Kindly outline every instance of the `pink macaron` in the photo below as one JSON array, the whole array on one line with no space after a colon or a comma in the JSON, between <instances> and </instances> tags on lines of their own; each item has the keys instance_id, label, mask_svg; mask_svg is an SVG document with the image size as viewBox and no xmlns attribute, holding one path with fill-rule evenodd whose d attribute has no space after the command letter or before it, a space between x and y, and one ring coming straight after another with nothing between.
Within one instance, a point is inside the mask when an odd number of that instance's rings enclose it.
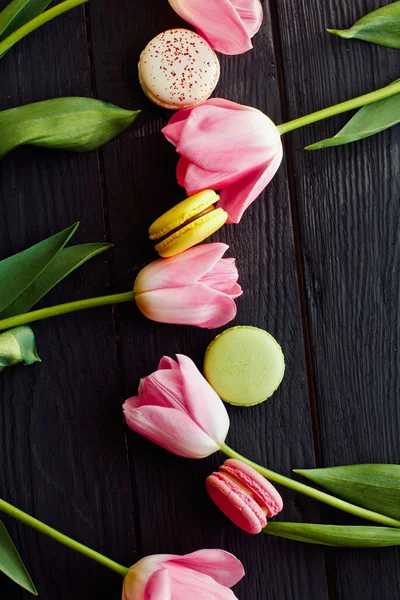
<instances>
[{"instance_id":1,"label":"pink macaron","mask_svg":"<svg viewBox=\"0 0 400 600\"><path fill-rule=\"evenodd\" d=\"M259 534L267 524L267 517L273 517L283 509L283 502L281 496L272 484L251 467L238 460L229 459L215 472L206 479L206 488L209 495L214 502L227 517L240 528L251 534Z\"/></svg>"}]
</instances>

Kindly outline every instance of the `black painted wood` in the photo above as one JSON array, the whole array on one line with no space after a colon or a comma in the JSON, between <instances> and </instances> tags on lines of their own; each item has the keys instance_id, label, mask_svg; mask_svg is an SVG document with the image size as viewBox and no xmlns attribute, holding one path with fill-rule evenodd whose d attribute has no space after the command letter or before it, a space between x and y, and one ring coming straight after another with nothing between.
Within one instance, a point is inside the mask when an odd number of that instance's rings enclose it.
<instances>
[{"instance_id":1,"label":"black painted wood","mask_svg":"<svg viewBox=\"0 0 400 600\"><path fill-rule=\"evenodd\" d=\"M39 367L10 369L4 372L1 381L0 451L2 458L0 473L1 496L58 529L127 565L135 556L135 542L128 467L120 407L120 389L114 328L111 310L106 308L38 324L34 328L43 364ZM96 154L78 155L34 149L21 149L8 157L0 164L0 257L8 256L64 228L79 219L81 223L75 242L102 241L105 237L100 177ZM81 6L38 31L7 54L0 66L3 93L0 102L3 108L58 96L76 95L91 96L84 11ZM12 521L4 519L30 571L42 598L65 600L73 598L119 598L119 579L117 575ZM109 286L109 256L103 255L61 284L46 300L49 304L107 293ZM31 597L0 577L1 597L12 600Z\"/></svg>"},{"instance_id":2,"label":"black painted wood","mask_svg":"<svg viewBox=\"0 0 400 600\"><path fill-rule=\"evenodd\" d=\"M161 30L182 24L167 3L160 0L157 4L121 2L118 12L105 0L89 7L97 93L103 99L143 110L136 127L112 148L104 148L103 159L110 238L116 245L113 263L114 290L129 289L139 266L152 260L155 255L146 233L148 226L164 210L185 197L175 180L176 153L159 132L171 114L152 105L144 96L137 79L136 70L140 52L148 41ZM314 457L298 294L287 178L283 168L274 183L238 226L227 227L212 238L229 242L231 255L237 257L245 293L238 303L239 313L234 324L249 324L265 328L276 336L284 348L288 367L285 382L274 400L251 410L230 408L231 426L228 443L275 469L289 473L295 455L304 463L314 464ZM201 462L179 460L129 432L130 455L135 475L133 488L141 531L141 553L168 552L182 553L205 547L223 547L237 554L246 565L248 576L238 587L239 598L321 598L327 598L324 553L320 548L302 547L264 537L252 538L238 531L221 517L208 500L204 488L204 479L224 458L216 456ZM117 311L127 396L135 394L140 377L153 371L163 354L186 353L200 364L206 348L217 332L153 324L143 318L133 309L125 306ZM267 9L263 28L257 37L255 51L241 57L221 57L222 77L215 94L259 107L279 120L280 110L271 18ZM318 508L285 492L287 518L302 518ZM261 80L253 75L263 72Z\"/></svg>"},{"instance_id":3,"label":"black painted wood","mask_svg":"<svg viewBox=\"0 0 400 600\"><path fill-rule=\"evenodd\" d=\"M375 137L344 147L311 153L303 151L304 145L335 134L351 115L347 115L318 124L288 136L288 147L294 167L293 197L297 207L314 370L323 462L324 466L369 462L400 462L399 424L399 371L397 354L399 342L399 251L398 236L400 184L399 171L399 129L395 128ZM364 14L388 2L369 0L322 2L280 0L277 5L282 51L282 59L288 117L293 118L383 86L398 77L399 56L398 52L356 41L343 41L324 32L327 27L346 28ZM398 548L381 551L330 551L329 556L330 573L337 599L361 598L394 600L399 597L400 581L397 565L400 555ZM332 510L325 514L325 522L348 522Z\"/></svg>"},{"instance_id":4,"label":"black painted wood","mask_svg":"<svg viewBox=\"0 0 400 600\"><path fill-rule=\"evenodd\" d=\"M331 551L265 536L252 537L231 526L207 499L203 479L224 460L219 455L200 462L176 458L126 429L120 412L122 399L136 393L139 378L155 369L162 354L186 353L200 365L206 348L217 332L155 324L145 320L132 305L77 314L35 326L43 365L6 371L1 375L0 446L3 458L0 482L3 497L66 533L127 565L144 555L158 552L185 553L204 547L223 547L243 560L248 574L236 591L241 600L395 599L399 596L398 551ZM398 314L398 134L396 130L352 146L307 155L302 149L306 143L331 134L343 118L289 136L285 163L264 195L249 209L239 226L227 226L212 239L226 241L238 263L245 294L239 301L236 323L265 327L281 342L288 366L284 382L272 400L252 409L229 408L231 427L227 442L248 456L288 475L295 466L311 467L322 460L326 465L369 460L398 462L397 368ZM46 304L130 289L140 268L156 257L146 233L148 225L163 211L185 196L175 179L176 153L159 132L171 114L154 106L144 97L137 79L137 62L142 47L161 30L183 24L165 1L92 0L25 39L0 62L3 90L0 108L62 95L91 95L142 112L134 127L97 153L78 155L34 149L21 149L0 163L0 257L9 255L81 219L77 242L111 240L115 250L85 266L51 293ZM352 4L322 0L273 0L265 8L265 21L253 51L238 57L221 57L222 77L215 94L260 108L278 122L374 88L396 78L396 52L338 40L322 33L327 26L344 26L375 6L374 0L358 0ZM5 518L43 599L120 598L119 577ZM284 490L284 520L320 521L320 505ZM7 600L30 597L0 576L1 597ZM322 510L323 520L339 518L335 512Z\"/></svg>"}]
</instances>

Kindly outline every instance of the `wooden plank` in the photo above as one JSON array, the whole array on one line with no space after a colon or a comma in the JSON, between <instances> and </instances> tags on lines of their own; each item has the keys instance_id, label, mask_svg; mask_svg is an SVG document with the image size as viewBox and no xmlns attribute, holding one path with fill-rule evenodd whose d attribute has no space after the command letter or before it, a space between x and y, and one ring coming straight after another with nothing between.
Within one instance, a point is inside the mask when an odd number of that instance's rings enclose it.
<instances>
[{"instance_id":1,"label":"wooden plank","mask_svg":"<svg viewBox=\"0 0 400 600\"><path fill-rule=\"evenodd\" d=\"M325 466L365 462L400 462L399 375L397 351L399 343L399 261L400 249L398 237L400 181L399 176L398 128L353 145L312 153L302 151L305 145L336 133L349 117L343 116L290 135L289 142L294 167L295 195L299 216L301 243L305 274L323 459ZM386 3L374 0L336 1L320 0L316 2L280 0L278 8L287 103L288 118L296 117L383 86L398 77L398 52L355 41L344 41L324 33L327 27L346 28L364 14ZM352 598L395 600L399 596L400 578L397 566L400 556L398 548L381 551L330 551L332 578L338 600ZM332 511L325 515L328 521L347 521Z\"/></svg>"},{"instance_id":2,"label":"wooden plank","mask_svg":"<svg viewBox=\"0 0 400 600\"><path fill-rule=\"evenodd\" d=\"M5 371L1 376L0 439L2 466L0 473L1 496L71 536L126 564L135 560L135 544L129 476L120 411L120 385L113 322L110 308L105 308L37 324L34 328L43 365ZM5 257L32 244L80 219L82 224L74 242L102 241L105 237L98 161L95 153L81 155L37 149L21 149L2 161L0 167L0 256ZM2 108L58 96L73 95L91 96L84 9L80 7L47 25L11 50L0 64L3 93L0 102ZM120 583L117 575L7 519L7 524L37 586L42 600L118 597ZM49 304L107 293L109 285L108 257L104 256L95 260L64 282L44 301ZM6 600L27 598L28 594L1 578L1 597Z\"/></svg>"},{"instance_id":3,"label":"wooden plank","mask_svg":"<svg viewBox=\"0 0 400 600\"><path fill-rule=\"evenodd\" d=\"M112 240L116 245L113 263L115 290L129 289L139 268L156 257L146 234L147 227L163 210L185 197L175 180L176 153L159 132L171 114L150 104L143 95L137 79L136 66L140 52L149 40L163 29L184 25L163 0L156 3L119 1L117 10L107 1L99 0L90 6L91 26L97 92L102 98L128 107L144 109L135 128L102 153L107 194L108 219ZM212 239L226 241L231 245L230 254L237 257L246 296L238 301L239 313L235 324L250 324L265 328L276 336L284 348L288 366L285 381L273 400L251 410L229 407L232 424L228 442L245 454L287 474L296 460L309 465L314 464L312 437L296 275L296 266L286 176L283 168L265 195L250 209L240 225L226 227ZM205 547L223 547L237 554L245 564L249 576L236 589L240 599L283 598L287 600L308 598L322 600L327 597L323 551L318 548L304 547L262 536L255 538L240 532L223 519L207 499L204 489L204 479L222 460L220 456L201 461L190 461L176 458L130 432L128 436L141 537L141 554L164 552L182 553ZM162 354L186 353L200 364L206 348L217 332L154 324L141 317L133 307L123 306L116 312L125 369L126 396L135 394L140 377L154 370ZM240 57L222 58L222 77L216 95L259 107L276 119L280 119L271 19L267 11L262 31L257 37L255 51ZM285 491L285 519L318 513L318 507Z\"/></svg>"}]
</instances>

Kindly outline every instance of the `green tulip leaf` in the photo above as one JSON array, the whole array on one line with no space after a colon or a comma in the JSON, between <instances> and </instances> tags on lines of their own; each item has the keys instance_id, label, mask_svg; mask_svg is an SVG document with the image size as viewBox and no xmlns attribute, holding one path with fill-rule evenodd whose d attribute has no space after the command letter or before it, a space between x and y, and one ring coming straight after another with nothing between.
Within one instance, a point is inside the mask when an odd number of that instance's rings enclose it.
<instances>
[{"instance_id":1,"label":"green tulip leaf","mask_svg":"<svg viewBox=\"0 0 400 600\"><path fill-rule=\"evenodd\" d=\"M268 534L297 541L328 546L364 548L369 548L395 546L400 545L400 529L383 527L369 526L345 526L329 525L309 524L289 522L274 522L268 524L263 531Z\"/></svg>"},{"instance_id":2,"label":"green tulip leaf","mask_svg":"<svg viewBox=\"0 0 400 600\"><path fill-rule=\"evenodd\" d=\"M77 152L90 151L99 148L119 134L132 124L140 111L125 110L114 105L91 98L77 97L66 97L53 99L17 107L0 112L0 158L19 146L30 145L50 148L71 150Z\"/></svg>"},{"instance_id":3,"label":"green tulip leaf","mask_svg":"<svg viewBox=\"0 0 400 600\"><path fill-rule=\"evenodd\" d=\"M40 14L51 4L52 0L12 0L0 13L0 42L2 40Z\"/></svg>"},{"instance_id":4,"label":"green tulip leaf","mask_svg":"<svg viewBox=\"0 0 400 600\"><path fill-rule=\"evenodd\" d=\"M329 147L347 144L372 136L393 126L400 122L400 94L396 94L362 107L344 127L335 136L310 145L305 148L308 150L317 150Z\"/></svg>"},{"instance_id":5,"label":"green tulip leaf","mask_svg":"<svg viewBox=\"0 0 400 600\"><path fill-rule=\"evenodd\" d=\"M8 533L3 523L0 520L0 571L21 587L36 596L38 595L37 591Z\"/></svg>"},{"instance_id":6,"label":"green tulip leaf","mask_svg":"<svg viewBox=\"0 0 400 600\"><path fill-rule=\"evenodd\" d=\"M69 240L79 226L78 222L67 229L11 257L0 261L0 313L18 298L27 289L55 258L56 256Z\"/></svg>"},{"instance_id":7,"label":"green tulip leaf","mask_svg":"<svg viewBox=\"0 0 400 600\"><path fill-rule=\"evenodd\" d=\"M400 2L393 3L378 9L366 15L356 22L351 28L343 30L329 29L327 31L346 39L355 38L376 44L393 48L400 49Z\"/></svg>"},{"instance_id":8,"label":"green tulip leaf","mask_svg":"<svg viewBox=\"0 0 400 600\"><path fill-rule=\"evenodd\" d=\"M7 367L16 365L21 363L24 365L31 365L37 362L41 362L36 350L35 336L31 328L27 326L20 326L0 334L0 373Z\"/></svg>"},{"instance_id":9,"label":"green tulip leaf","mask_svg":"<svg viewBox=\"0 0 400 600\"><path fill-rule=\"evenodd\" d=\"M301 470L294 470L308 479L350 502L362 507L396 519L400 519L400 465L392 464L361 464L355 465L317 469Z\"/></svg>"},{"instance_id":10,"label":"green tulip leaf","mask_svg":"<svg viewBox=\"0 0 400 600\"><path fill-rule=\"evenodd\" d=\"M112 247L112 244L104 243L90 243L64 248L56 255L54 259L23 293L22 293L0 313L0 319L4 319L27 312L54 287L63 279L75 270L94 257L107 250Z\"/></svg>"}]
</instances>

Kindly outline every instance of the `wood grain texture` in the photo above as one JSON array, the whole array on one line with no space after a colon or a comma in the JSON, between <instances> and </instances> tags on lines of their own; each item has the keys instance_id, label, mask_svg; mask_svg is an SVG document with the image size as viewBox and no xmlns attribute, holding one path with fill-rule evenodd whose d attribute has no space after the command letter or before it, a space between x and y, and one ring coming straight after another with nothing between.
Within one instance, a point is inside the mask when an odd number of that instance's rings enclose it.
<instances>
[{"instance_id":1,"label":"wood grain texture","mask_svg":"<svg viewBox=\"0 0 400 600\"><path fill-rule=\"evenodd\" d=\"M267 328L283 346L287 365L285 380L272 400L252 409L229 407L231 428L227 442L243 454L287 475L293 467L313 467L316 453L325 465L372 461L399 461L398 371L399 265L399 141L397 129L348 147L306 154L303 145L334 133L346 119L340 118L288 135L286 162L270 186L237 226L227 226L212 238L230 244L229 254L237 258L244 294L238 301L237 323ZM6 371L1 375L0 446L3 459L0 482L3 497L75 538L128 565L145 554L161 552L184 553L204 547L222 547L234 553L245 563L246 577L235 590L240 600L398 600L398 550L362 551L327 550L265 536L247 536L225 520L209 500L204 489L204 478L224 460L220 455L199 462L176 458L126 429L121 414L121 400L136 393L139 378L155 369L161 355L184 352L201 365L206 347L218 332L146 322L133 305L76 314L35 326L43 365ZM92 95L127 108L143 110L134 127L96 153L79 155L35 149L20 149L0 163L0 259L81 219L77 242L110 240L116 247L67 279L45 299L45 304L130 289L140 268L156 257L146 232L151 221L186 195L174 179L177 155L159 132L171 114L152 105L143 95L137 79L137 59L146 43L163 29L184 25L164 0L92 0L29 36L0 61L3 88L0 109L63 95ZM396 78L397 52L332 38L323 32L327 26L345 27L376 5L376 1L272 0L264 2L265 20L252 51L240 57L221 57L222 77L215 95L260 108L277 122L300 115L388 83ZM5 520L44 600L119 599L119 577L9 520ZM282 489L285 502L283 520L320 521L320 505ZM1 599L20 600L31 597L0 576ZM336 512L323 510L322 520L352 522ZM313 442L312 418L317 423L320 439Z\"/></svg>"},{"instance_id":2,"label":"wood grain texture","mask_svg":"<svg viewBox=\"0 0 400 600\"><path fill-rule=\"evenodd\" d=\"M2 463L0 474L1 496L60 530L115 559L128 564L135 559L135 543L128 468L119 399L119 375L113 323L111 310L106 308L38 324L34 328L43 365L4 371L1 379L0 440ZM102 241L105 237L100 179L96 154L74 155L70 153L23 148L10 155L0 164L0 257L8 256L62 229L80 218L81 224L75 242ZM0 63L2 87L1 109L58 96L91 95L84 13L80 7L44 27L12 49ZM10 520L5 520L35 582L42 599L116 598L120 596L120 579L111 572ZM109 270L106 254L71 276L45 299L48 304L106 293L109 286ZM1 599L14 600L32 597L1 577Z\"/></svg>"},{"instance_id":3,"label":"wood grain texture","mask_svg":"<svg viewBox=\"0 0 400 600\"><path fill-rule=\"evenodd\" d=\"M399 129L395 128L372 138L344 147L311 153L302 151L305 145L334 134L349 119L348 114L290 135L288 143L294 166L294 193L299 217L301 249L304 268L323 462L326 466L367 462L400 462L399 420L399 294L400 248L398 240L400 182L399 173ZM282 57L288 117L292 118L383 86L398 77L399 56L397 52L355 41L343 41L324 32L327 27L347 27L364 14L386 3L373 0L310 2L299 0L280 0L277 5L282 47ZM400 555L398 548L381 551L333 551L329 553L337 599L359 598L395 600L399 595L400 579L397 567ZM330 512L325 515L325 520L344 520L336 513Z\"/></svg>"},{"instance_id":4,"label":"wood grain texture","mask_svg":"<svg viewBox=\"0 0 400 600\"><path fill-rule=\"evenodd\" d=\"M172 114L152 105L144 96L137 79L137 64L140 52L150 39L164 29L184 25L163 0L154 3L119 1L117 12L107 1L90 4L90 22L97 94L103 99L143 110L133 130L102 151L110 238L116 245L113 263L114 290L129 289L139 268L156 257L146 234L149 224L166 209L185 197L185 192L177 186L175 178L177 155L159 132ZM238 317L233 324L249 324L265 328L277 337L284 349L287 361L287 375L284 383L272 401L251 410L230 407L231 429L227 442L250 457L288 474L296 457L308 464L314 464L314 456L297 285L296 267L286 175L283 169L270 188L248 212L240 225L226 227L211 239L226 241L238 262L245 296L238 301ZM140 531L140 554L159 552L183 553L204 547L223 547L237 554L246 566L247 576L236 590L242 600L273 598L322 600L327 598L324 553L321 549L291 544L262 537L249 537L226 522L208 500L204 488L205 477L224 459L219 456L196 462L176 458L129 432L128 437ZM127 396L136 394L139 378L155 369L162 354L184 353L195 359L200 367L207 346L217 332L152 324L126 305L117 311ZM215 95L259 107L277 119L281 118L270 16L267 9L263 28L256 38L254 51L239 57L221 57L222 77ZM318 515L318 507L285 491L286 518L302 518L311 514Z\"/></svg>"}]
</instances>

